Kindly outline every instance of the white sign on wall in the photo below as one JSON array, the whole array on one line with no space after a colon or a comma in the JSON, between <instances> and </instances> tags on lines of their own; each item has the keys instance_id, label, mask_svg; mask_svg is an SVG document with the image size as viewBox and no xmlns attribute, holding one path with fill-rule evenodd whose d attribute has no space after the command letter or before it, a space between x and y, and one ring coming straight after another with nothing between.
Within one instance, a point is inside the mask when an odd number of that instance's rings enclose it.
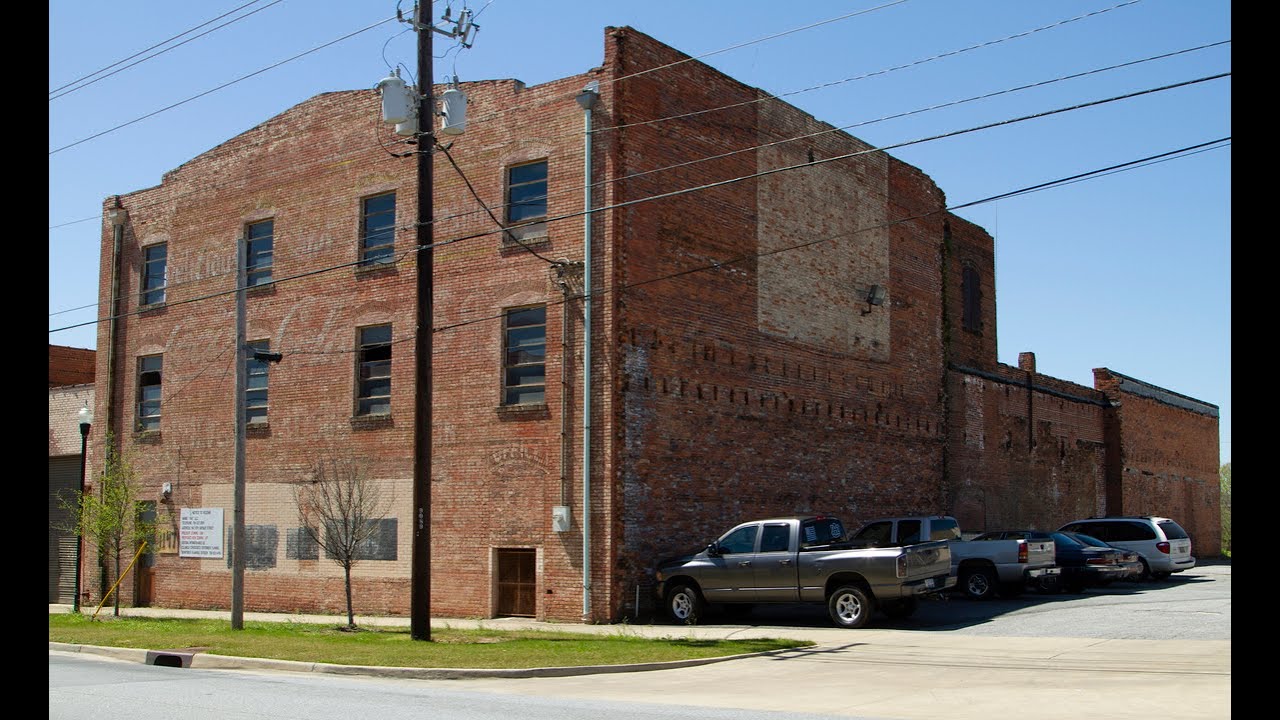
<instances>
[{"instance_id":1,"label":"white sign on wall","mask_svg":"<svg viewBox=\"0 0 1280 720\"><path fill-rule=\"evenodd\" d=\"M223 558L224 529L222 508L182 508L180 512L179 545L179 557L206 558Z\"/></svg>"}]
</instances>

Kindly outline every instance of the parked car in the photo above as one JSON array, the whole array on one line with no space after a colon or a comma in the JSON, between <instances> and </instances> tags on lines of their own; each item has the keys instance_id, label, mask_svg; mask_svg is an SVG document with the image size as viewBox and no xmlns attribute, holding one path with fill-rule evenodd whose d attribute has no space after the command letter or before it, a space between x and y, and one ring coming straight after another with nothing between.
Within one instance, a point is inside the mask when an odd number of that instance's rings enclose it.
<instances>
[{"instance_id":1,"label":"parked car","mask_svg":"<svg viewBox=\"0 0 1280 720\"><path fill-rule=\"evenodd\" d=\"M1120 551L1122 555L1120 564L1124 571L1113 579L1106 579L1102 581L1103 585L1116 581L1135 581L1141 579L1143 572L1143 567L1140 556L1137 552L1118 547L1096 538L1080 533L1070 533L1089 544L1104 547L1112 547Z\"/></svg>"},{"instance_id":2,"label":"parked car","mask_svg":"<svg viewBox=\"0 0 1280 720\"><path fill-rule=\"evenodd\" d=\"M1096 517L1069 522L1058 529L1067 532L1079 532L1104 541L1118 547L1134 551L1139 554L1144 567L1143 578L1159 580L1169 577L1171 573L1181 572L1194 568L1196 562L1192 554L1192 541L1184 529L1175 520L1159 516L1110 516L1106 517Z\"/></svg>"},{"instance_id":3,"label":"parked car","mask_svg":"<svg viewBox=\"0 0 1280 720\"><path fill-rule=\"evenodd\" d=\"M706 603L723 603L731 607L746 607L758 603L825 603L832 622L841 628L864 627L878 608L892 619L906 618L916 610L919 598L940 593L955 585L947 542L926 542L905 547L859 548L844 541L845 531L840 519L830 516L797 516L748 521L735 526L696 554L659 562L655 572L657 598L677 623L696 623Z\"/></svg>"},{"instance_id":4,"label":"parked car","mask_svg":"<svg viewBox=\"0 0 1280 720\"><path fill-rule=\"evenodd\" d=\"M1055 531L1052 535L1056 552L1055 560L1061 572L1055 585L1047 585L1044 589L1079 593L1090 587L1106 585L1126 572L1121 565L1122 551L1116 548L1094 545L1072 533Z\"/></svg>"},{"instance_id":5,"label":"parked car","mask_svg":"<svg viewBox=\"0 0 1280 720\"><path fill-rule=\"evenodd\" d=\"M961 540L962 534L955 517L936 515L876 519L867 523L852 536L851 541L856 544L877 547L907 546L924 541L947 541L950 547L952 574L957 578L956 589L970 599L985 600L994 597L997 592L1007 596L1019 594L1028 583L1041 583L1059 572L1054 563L1054 547L1051 539L1012 538L979 542Z\"/></svg>"}]
</instances>

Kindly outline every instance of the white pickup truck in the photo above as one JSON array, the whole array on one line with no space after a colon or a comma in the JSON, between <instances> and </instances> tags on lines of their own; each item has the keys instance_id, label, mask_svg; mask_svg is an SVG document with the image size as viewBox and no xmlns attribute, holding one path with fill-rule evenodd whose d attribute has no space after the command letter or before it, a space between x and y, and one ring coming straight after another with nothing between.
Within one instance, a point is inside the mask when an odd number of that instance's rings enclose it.
<instances>
[{"instance_id":1,"label":"white pickup truck","mask_svg":"<svg viewBox=\"0 0 1280 720\"><path fill-rule=\"evenodd\" d=\"M943 515L882 518L867 523L851 537L853 544L870 547L888 547L907 546L922 542L947 541L951 552L952 574L958 578L956 589L972 599L983 600L992 598L997 592L1010 596L1018 594L1030 583L1038 584L1062 572L1055 564L1055 545L1051 539L1013 539L964 541L956 518Z\"/></svg>"}]
</instances>

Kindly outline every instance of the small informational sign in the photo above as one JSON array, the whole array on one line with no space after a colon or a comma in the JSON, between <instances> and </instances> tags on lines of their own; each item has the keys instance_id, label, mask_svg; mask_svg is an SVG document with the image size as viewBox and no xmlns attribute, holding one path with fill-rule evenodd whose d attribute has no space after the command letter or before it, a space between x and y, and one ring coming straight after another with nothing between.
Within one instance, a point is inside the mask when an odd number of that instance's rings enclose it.
<instances>
[{"instance_id":1,"label":"small informational sign","mask_svg":"<svg viewBox=\"0 0 1280 720\"><path fill-rule=\"evenodd\" d=\"M179 541L180 557L201 558L223 558L224 527L223 520L224 510L220 508L182 508L180 514Z\"/></svg>"}]
</instances>

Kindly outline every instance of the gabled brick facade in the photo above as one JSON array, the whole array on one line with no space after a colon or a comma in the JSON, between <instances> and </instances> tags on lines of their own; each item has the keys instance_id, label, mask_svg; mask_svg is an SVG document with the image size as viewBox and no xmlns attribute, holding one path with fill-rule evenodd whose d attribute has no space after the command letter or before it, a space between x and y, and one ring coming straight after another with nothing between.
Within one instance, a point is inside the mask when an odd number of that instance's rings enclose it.
<instances>
[{"instance_id":1,"label":"gabled brick facade","mask_svg":"<svg viewBox=\"0 0 1280 720\"><path fill-rule=\"evenodd\" d=\"M603 621L641 616L650 610L648 569L656 558L700 546L742 518L770 514L834 511L852 526L877 515L955 511L970 530L1006 524L1054 525L1105 508L1103 419L1107 394L998 364L993 243L986 231L946 212L944 195L923 172L629 28L608 28L600 68L532 88L512 80L467 83L469 127L448 149L467 181L437 152L435 170L431 611L444 617L508 613L504 592L523 592L538 619ZM319 95L189 161L153 187L117 198L127 215L120 258L113 260L111 227L103 233L102 303L109 308L114 267L120 270L121 301L111 398L98 396L99 423L107 416L172 530L180 508L223 507L230 524L234 454L233 357L235 243L250 222L274 221L273 284L247 292L247 340L267 340L285 359L269 369L269 421L247 433L246 466L250 562L245 584L246 610L342 610L341 569L297 550L293 487L308 480L308 464L326 453L358 457L395 502L377 556L355 566L357 612L407 614L412 540L416 176L414 160L378 122L379 98L373 90ZM188 607L227 607L231 595L227 558L183 558L167 540L133 601ZM545 306L545 395L541 403L503 404L505 313L508 309ZM546 160L548 232L521 245L501 236L466 184L501 218L509 167ZM583 112L573 98L590 81L599 81L600 100L593 113L591 416L583 422ZM356 417L359 328L391 325L390 416ZM357 268L362 198L396 192L395 265ZM160 356L163 364L158 430L139 432L139 358ZM165 303L139 311L144 249L161 242L168 249ZM590 426L590 508L583 508L583 432ZM556 506L570 509L567 532L552 527ZM963 277L976 289L966 328ZM531 577L501 569L530 557ZM1216 424L1193 429L1216 445ZM707 190L648 198L715 183ZM112 346L105 323L98 347Z\"/></svg>"}]
</instances>

